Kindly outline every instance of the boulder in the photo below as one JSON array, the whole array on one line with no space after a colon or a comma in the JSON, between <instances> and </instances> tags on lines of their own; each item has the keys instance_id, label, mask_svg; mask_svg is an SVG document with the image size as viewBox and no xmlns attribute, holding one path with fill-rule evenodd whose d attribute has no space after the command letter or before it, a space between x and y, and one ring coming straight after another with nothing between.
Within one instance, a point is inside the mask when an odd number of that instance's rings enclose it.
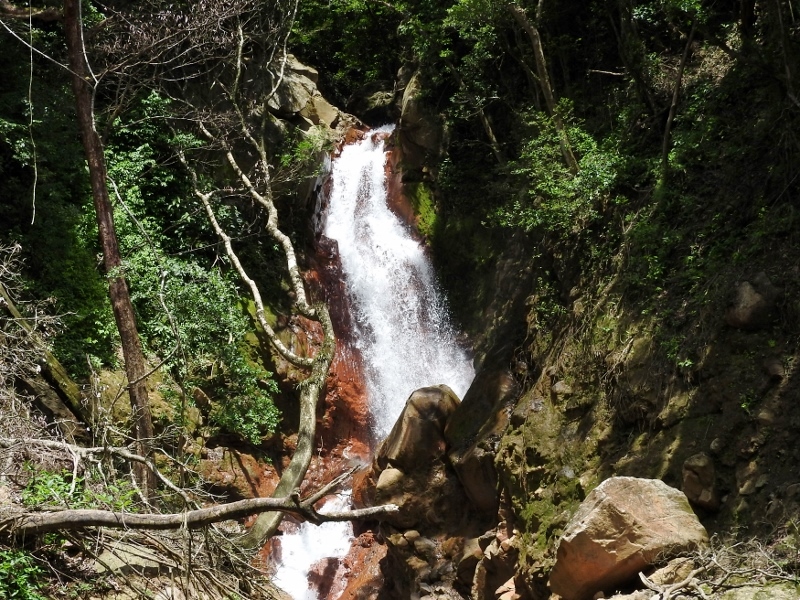
<instances>
[{"instance_id":1,"label":"boulder","mask_svg":"<svg viewBox=\"0 0 800 600\"><path fill-rule=\"evenodd\" d=\"M613 477L605 481L592 491L569 522L559 543L555 565L550 575L550 589L566 600L586 600L598 592L612 588L634 577L648 566L707 545L709 536L693 512L685 495L659 480L624 477Z\"/></svg>"},{"instance_id":2,"label":"boulder","mask_svg":"<svg viewBox=\"0 0 800 600\"><path fill-rule=\"evenodd\" d=\"M298 113L306 107L317 90L316 81L318 76L316 70L301 63L292 55L288 55L281 80L275 91L267 100L267 106L271 111L279 116L289 117ZM266 89L271 90L274 83L270 77Z\"/></svg>"},{"instance_id":3,"label":"boulder","mask_svg":"<svg viewBox=\"0 0 800 600\"><path fill-rule=\"evenodd\" d=\"M688 458L683 464L683 480L682 489L691 503L696 506L709 510L718 510L720 502L715 483L715 467L712 459L706 453L698 453Z\"/></svg>"},{"instance_id":4,"label":"boulder","mask_svg":"<svg viewBox=\"0 0 800 600\"><path fill-rule=\"evenodd\" d=\"M456 408L445 429L445 438L449 448L448 456L473 506L486 516L495 517L499 506L498 477L494 462L497 447L500 438L507 427L509 419L509 411L504 409L518 396L518 387L512 375L506 371L484 370L479 372L466 394L462 403Z\"/></svg>"},{"instance_id":5,"label":"boulder","mask_svg":"<svg viewBox=\"0 0 800 600\"><path fill-rule=\"evenodd\" d=\"M765 273L761 272L749 281L744 281L738 284L735 291L733 300L726 313L726 323L732 327L750 331L757 330L768 324L773 315L779 291L771 282Z\"/></svg>"},{"instance_id":6,"label":"boulder","mask_svg":"<svg viewBox=\"0 0 800 600\"><path fill-rule=\"evenodd\" d=\"M328 102L317 90L310 97L308 102L299 113L314 125L323 125L333 129L339 118L339 110Z\"/></svg>"},{"instance_id":7,"label":"boulder","mask_svg":"<svg viewBox=\"0 0 800 600\"><path fill-rule=\"evenodd\" d=\"M395 425L389 435L380 445L377 452L376 461L381 470L391 466L407 473L429 464L431 460L443 456L446 449L444 431L447 420L461 401L447 385L439 385L420 389L412 393Z\"/></svg>"},{"instance_id":8,"label":"boulder","mask_svg":"<svg viewBox=\"0 0 800 600\"><path fill-rule=\"evenodd\" d=\"M441 526L446 522L459 522L465 515L464 507L469 504L458 478L445 460L446 446L444 431L448 419L460 403L457 397L445 384L419 389L412 394L390 434L379 446L370 473L359 483L363 489L358 489L356 495L367 504L396 504L400 510L388 516L387 521L396 527L407 528L418 526Z\"/></svg>"}]
</instances>

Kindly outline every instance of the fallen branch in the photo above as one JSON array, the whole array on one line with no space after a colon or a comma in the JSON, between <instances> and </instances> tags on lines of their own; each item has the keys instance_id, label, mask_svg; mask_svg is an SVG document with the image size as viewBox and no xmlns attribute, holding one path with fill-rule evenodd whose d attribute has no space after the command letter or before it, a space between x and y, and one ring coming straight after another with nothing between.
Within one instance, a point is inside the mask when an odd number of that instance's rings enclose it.
<instances>
[{"instance_id":1,"label":"fallen branch","mask_svg":"<svg viewBox=\"0 0 800 600\"><path fill-rule=\"evenodd\" d=\"M353 474L354 469L338 476L318 490L301 500L298 490L283 498L253 498L179 513L161 514L144 514L92 509L65 509L28 511L17 506L7 506L0 508L0 532L7 531L16 536L32 535L61 530L77 530L92 527L163 530L185 528L194 529L225 520L231 520L268 512L291 513L316 524L332 521L345 521L379 517L399 510L394 504L360 509L320 513L313 507L317 502L330 493ZM160 473L151 462L123 447L82 447L57 440L0 438L0 448L10 448L24 445L69 452L74 462L73 475L75 481L77 464L89 455L113 455L128 461L142 463L152 470L169 489L178 493L188 502L186 494Z\"/></svg>"},{"instance_id":2,"label":"fallen branch","mask_svg":"<svg viewBox=\"0 0 800 600\"><path fill-rule=\"evenodd\" d=\"M653 591L658 593L652 600L671 600L676 593L683 590L691 589L699 595L704 600L708 600L707 596L699 586L696 577L708 569L709 565L704 565L695 569L686 577L681 581L672 584L661 586L656 584L648 578L640 571L639 578L646 587Z\"/></svg>"},{"instance_id":3,"label":"fallen branch","mask_svg":"<svg viewBox=\"0 0 800 600\"><path fill-rule=\"evenodd\" d=\"M25 447L36 446L51 450L61 450L69 453L73 462L73 486L77 479L77 471L79 463L88 456L99 455L106 455L115 456L124 460L143 465L151 471L167 488L181 496L188 505L192 502L184 490L180 489L160 472L152 461L134 453L126 447L101 446L93 447L84 447L55 440L37 439L24 439L0 438L0 448Z\"/></svg>"},{"instance_id":4,"label":"fallen branch","mask_svg":"<svg viewBox=\"0 0 800 600\"><path fill-rule=\"evenodd\" d=\"M334 521L345 521L379 517L398 510L397 506L389 505L325 513L317 512L307 501L300 501L296 495L286 498L254 498L181 513L161 514L150 514L130 513L89 509L77 509L41 512L20 511L7 508L0 510L0 531L8 531L16 537L34 535L56 531L83 529L93 527L105 527L119 529L140 529L161 530L186 528L195 529L225 520L238 519L252 515L273 511L294 514L316 524Z\"/></svg>"}]
</instances>

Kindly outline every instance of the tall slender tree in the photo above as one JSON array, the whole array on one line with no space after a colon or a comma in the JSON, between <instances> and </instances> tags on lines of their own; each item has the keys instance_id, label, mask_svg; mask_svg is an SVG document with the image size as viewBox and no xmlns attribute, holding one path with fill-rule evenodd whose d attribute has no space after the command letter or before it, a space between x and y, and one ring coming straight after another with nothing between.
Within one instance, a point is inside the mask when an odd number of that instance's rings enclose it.
<instances>
[{"instance_id":1,"label":"tall slender tree","mask_svg":"<svg viewBox=\"0 0 800 600\"><path fill-rule=\"evenodd\" d=\"M114 225L113 208L109 195L103 144L96 128L94 106L95 79L88 63L84 45L80 0L65 0L63 12L65 35L79 130L87 161L98 230L113 312L121 341L132 411L133 432L139 456L151 457L151 443L154 433L146 385L146 365L127 282L122 271L122 263ZM136 478L145 498L150 498L154 492L156 483L154 474L144 465L136 462L133 466Z\"/></svg>"}]
</instances>

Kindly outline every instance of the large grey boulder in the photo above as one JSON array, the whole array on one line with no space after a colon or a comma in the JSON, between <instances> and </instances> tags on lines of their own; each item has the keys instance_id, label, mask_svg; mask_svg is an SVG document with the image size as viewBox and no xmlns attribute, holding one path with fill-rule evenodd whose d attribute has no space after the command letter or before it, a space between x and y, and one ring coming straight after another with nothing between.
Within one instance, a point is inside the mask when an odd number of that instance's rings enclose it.
<instances>
[{"instance_id":1,"label":"large grey boulder","mask_svg":"<svg viewBox=\"0 0 800 600\"><path fill-rule=\"evenodd\" d=\"M377 451L376 462L382 469L389 465L405 472L418 470L444 454L446 449L444 431L448 419L454 412L460 401L453 391L446 385L439 385L419 389L412 393L388 437L381 443Z\"/></svg>"},{"instance_id":2,"label":"large grey boulder","mask_svg":"<svg viewBox=\"0 0 800 600\"><path fill-rule=\"evenodd\" d=\"M404 528L419 526L439 525L448 520L458 521L464 514L461 509L468 503L457 477L446 461L445 425L460 401L450 388L444 385L423 388L413 392L390 434L379 446L365 485L367 489L361 492L368 504L396 504L400 510L388 516L388 522L397 527Z\"/></svg>"},{"instance_id":3,"label":"large grey boulder","mask_svg":"<svg viewBox=\"0 0 800 600\"><path fill-rule=\"evenodd\" d=\"M317 88L318 73L315 69L303 64L289 53L286 58L282 72L272 75L269 79L267 89L271 91L278 81L277 87L272 95L267 98L267 105L270 111L279 116L290 117L306 109L314 97L319 95Z\"/></svg>"},{"instance_id":4,"label":"large grey boulder","mask_svg":"<svg viewBox=\"0 0 800 600\"><path fill-rule=\"evenodd\" d=\"M592 491L569 522L558 546L556 563L550 575L550 589L566 600L587 600L600 591L608 590L631 579L648 566L681 554L692 552L708 544L708 535L692 510L686 497L682 492L658 480L627 477L613 477L605 481Z\"/></svg>"}]
</instances>

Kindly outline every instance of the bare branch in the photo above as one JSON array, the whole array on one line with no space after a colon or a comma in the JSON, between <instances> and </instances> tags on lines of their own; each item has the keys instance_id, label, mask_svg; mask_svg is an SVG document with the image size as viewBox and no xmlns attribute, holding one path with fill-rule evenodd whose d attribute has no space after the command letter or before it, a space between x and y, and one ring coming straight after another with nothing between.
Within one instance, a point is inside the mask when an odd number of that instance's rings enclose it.
<instances>
[{"instance_id":1,"label":"bare branch","mask_svg":"<svg viewBox=\"0 0 800 600\"><path fill-rule=\"evenodd\" d=\"M254 498L180 513L162 514L151 514L129 513L89 509L78 509L40 512L16 511L5 507L0 510L0 531L6 531L18 537L57 531L85 529L91 527L106 527L118 529L139 529L160 530L185 528L195 529L226 520L239 519L255 514L271 511L295 514L317 524L334 521L343 521L379 518L387 514L397 512L398 506L389 505L326 513L317 512L308 501L299 501L291 497L278 498Z\"/></svg>"},{"instance_id":2,"label":"bare branch","mask_svg":"<svg viewBox=\"0 0 800 600\"><path fill-rule=\"evenodd\" d=\"M295 366L310 367L313 363L313 359L309 357L302 357L291 351L280 339L266 319L263 301L258 287L254 280L250 278L233 249L230 236L223 230L217 219L210 201L216 192L202 192L199 187L196 171L190 167L183 152L179 151L180 160L189 170L195 193L201 201L205 209L212 227L217 235L223 242L228 257L239 275L249 288L256 307L256 315L260 325L280 355Z\"/></svg>"}]
</instances>

